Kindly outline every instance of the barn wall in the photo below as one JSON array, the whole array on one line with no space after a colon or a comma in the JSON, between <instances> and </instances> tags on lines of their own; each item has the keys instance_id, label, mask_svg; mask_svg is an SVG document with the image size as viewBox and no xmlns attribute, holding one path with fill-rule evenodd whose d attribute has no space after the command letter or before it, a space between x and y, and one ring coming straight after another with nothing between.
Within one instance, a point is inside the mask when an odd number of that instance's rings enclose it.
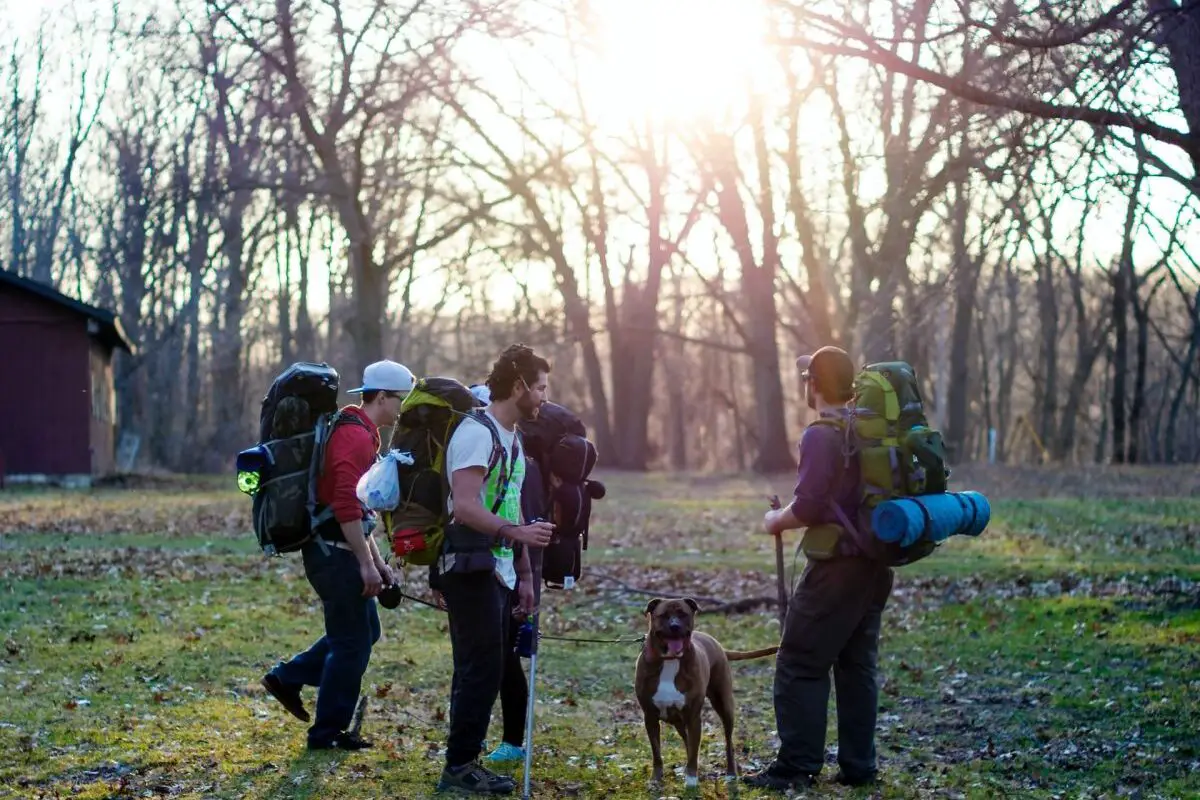
<instances>
[{"instance_id":1,"label":"barn wall","mask_svg":"<svg viewBox=\"0 0 1200 800\"><path fill-rule=\"evenodd\" d=\"M90 341L86 316L12 286L0 283L0 385L0 446L5 472L10 475L86 475L91 473L90 430L91 403L89 388Z\"/></svg>"}]
</instances>

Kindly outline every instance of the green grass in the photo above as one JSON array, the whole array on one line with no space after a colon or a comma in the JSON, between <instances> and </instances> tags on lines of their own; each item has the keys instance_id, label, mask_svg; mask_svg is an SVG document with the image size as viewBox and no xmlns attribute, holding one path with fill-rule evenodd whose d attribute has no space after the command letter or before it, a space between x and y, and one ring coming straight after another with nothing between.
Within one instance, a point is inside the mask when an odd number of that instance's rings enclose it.
<instances>
[{"instance_id":1,"label":"green grass","mask_svg":"<svg viewBox=\"0 0 1200 800\"><path fill-rule=\"evenodd\" d=\"M0 492L0 749L0 797L427 797L439 772L448 696L449 646L442 614L411 604L381 614L385 631L366 678L369 709L365 729L377 749L352 755L305 752L303 727L264 695L256 681L273 662L307 646L321 629L321 615L295 558L263 560L248 535L245 499L210 480L154 489ZM994 497L993 525L977 540L953 540L932 558L900 572L885 621L881 655L883 689L879 731L884 797L1118 797L1186 797L1200 789L1200 615L1199 501L1185 497L1103 499ZM640 634L645 596L621 591L615 580L661 592L727 600L774 595L772 540L757 532L765 494L787 491L786 481L727 478L610 475L608 500L598 504L588 564L596 569L575 593L546 595L546 634L620 640ZM535 788L538 798L682 796L683 747L673 732L664 734L669 777L661 790L649 789L649 752L631 687L637 644L595 645L545 641L539 658ZM738 744L743 770L758 768L774 755L771 661L737 664ZM751 614L702 616L703 627L732 648L758 647L779 637L773 608ZM702 798L733 796L720 778L721 748L716 719L708 713L702 756ZM872 793L823 783L814 794L867 798ZM831 707L829 745L837 743Z\"/></svg>"}]
</instances>

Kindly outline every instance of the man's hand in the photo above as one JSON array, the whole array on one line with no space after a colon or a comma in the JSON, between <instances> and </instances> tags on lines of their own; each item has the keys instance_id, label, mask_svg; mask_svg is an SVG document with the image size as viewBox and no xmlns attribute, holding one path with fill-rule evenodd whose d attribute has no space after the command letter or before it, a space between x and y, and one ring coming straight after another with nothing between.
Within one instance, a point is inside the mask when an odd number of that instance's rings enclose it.
<instances>
[{"instance_id":1,"label":"man's hand","mask_svg":"<svg viewBox=\"0 0 1200 800\"><path fill-rule=\"evenodd\" d=\"M431 590L433 602L438 609L444 611L447 609L446 602L444 596L440 591L435 589Z\"/></svg>"},{"instance_id":2,"label":"man's hand","mask_svg":"<svg viewBox=\"0 0 1200 800\"><path fill-rule=\"evenodd\" d=\"M776 523L781 515L781 511L777 509L773 509L766 512L763 519L763 530L770 535L777 536L782 533L776 527Z\"/></svg>"},{"instance_id":3,"label":"man's hand","mask_svg":"<svg viewBox=\"0 0 1200 800\"><path fill-rule=\"evenodd\" d=\"M382 576L373 561L360 562L360 574L363 584L363 590L362 595L369 598L377 596L381 591L383 584Z\"/></svg>"},{"instance_id":4,"label":"man's hand","mask_svg":"<svg viewBox=\"0 0 1200 800\"><path fill-rule=\"evenodd\" d=\"M379 573L384 586L393 586L397 584L397 576L387 564L381 561L375 561L376 568Z\"/></svg>"},{"instance_id":5,"label":"man's hand","mask_svg":"<svg viewBox=\"0 0 1200 800\"><path fill-rule=\"evenodd\" d=\"M526 525L507 528L502 532L504 536L527 546L537 548L545 548L549 543L555 527L553 523L542 521Z\"/></svg>"},{"instance_id":6,"label":"man's hand","mask_svg":"<svg viewBox=\"0 0 1200 800\"><path fill-rule=\"evenodd\" d=\"M534 587L531 580L521 579L517 587L518 603L517 612L526 616L531 615L536 612L535 603L535 594Z\"/></svg>"}]
</instances>

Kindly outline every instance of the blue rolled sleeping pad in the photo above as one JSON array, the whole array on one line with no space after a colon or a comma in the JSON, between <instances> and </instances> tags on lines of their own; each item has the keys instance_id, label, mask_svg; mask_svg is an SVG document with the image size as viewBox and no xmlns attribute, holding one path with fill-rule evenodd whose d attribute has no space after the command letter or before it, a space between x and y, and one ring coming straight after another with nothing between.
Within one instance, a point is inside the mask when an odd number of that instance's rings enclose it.
<instances>
[{"instance_id":1,"label":"blue rolled sleeping pad","mask_svg":"<svg viewBox=\"0 0 1200 800\"><path fill-rule=\"evenodd\" d=\"M885 542L897 542L906 547L922 539L941 542L953 535L977 536L985 529L990 519L990 504L985 496L975 491L942 493L895 499L881 503L872 513L872 527L877 538Z\"/></svg>"}]
</instances>

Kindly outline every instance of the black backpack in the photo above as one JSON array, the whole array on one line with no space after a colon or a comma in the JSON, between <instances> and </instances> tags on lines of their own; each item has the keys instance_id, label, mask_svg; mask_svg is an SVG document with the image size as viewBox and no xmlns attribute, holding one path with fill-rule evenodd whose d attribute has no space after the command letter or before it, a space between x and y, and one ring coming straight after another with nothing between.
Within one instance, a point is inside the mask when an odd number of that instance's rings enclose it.
<instances>
[{"instance_id":1,"label":"black backpack","mask_svg":"<svg viewBox=\"0 0 1200 800\"><path fill-rule=\"evenodd\" d=\"M519 423L527 455L537 463L538 469L529 474L539 474L542 479L541 489L544 506L556 527L551 543L543 550L542 579L549 588L568 588L582 576L582 553L587 549L592 500L604 497L604 485L589 478L597 458L596 448L586 437L586 428L575 414L561 405L548 402L543 404L536 419ZM551 486L551 474L561 482L556 489Z\"/></svg>"},{"instance_id":2,"label":"black backpack","mask_svg":"<svg viewBox=\"0 0 1200 800\"><path fill-rule=\"evenodd\" d=\"M258 445L237 455L238 487L252 497L252 521L260 548L268 555L274 556L297 551L313 538L319 527L332 518L332 509L318 505L316 494L318 481L323 470L325 446L335 429L343 423L363 425L359 417L338 411L338 373L326 363L299 362L290 366L275 379L262 401Z\"/></svg>"}]
</instances>

